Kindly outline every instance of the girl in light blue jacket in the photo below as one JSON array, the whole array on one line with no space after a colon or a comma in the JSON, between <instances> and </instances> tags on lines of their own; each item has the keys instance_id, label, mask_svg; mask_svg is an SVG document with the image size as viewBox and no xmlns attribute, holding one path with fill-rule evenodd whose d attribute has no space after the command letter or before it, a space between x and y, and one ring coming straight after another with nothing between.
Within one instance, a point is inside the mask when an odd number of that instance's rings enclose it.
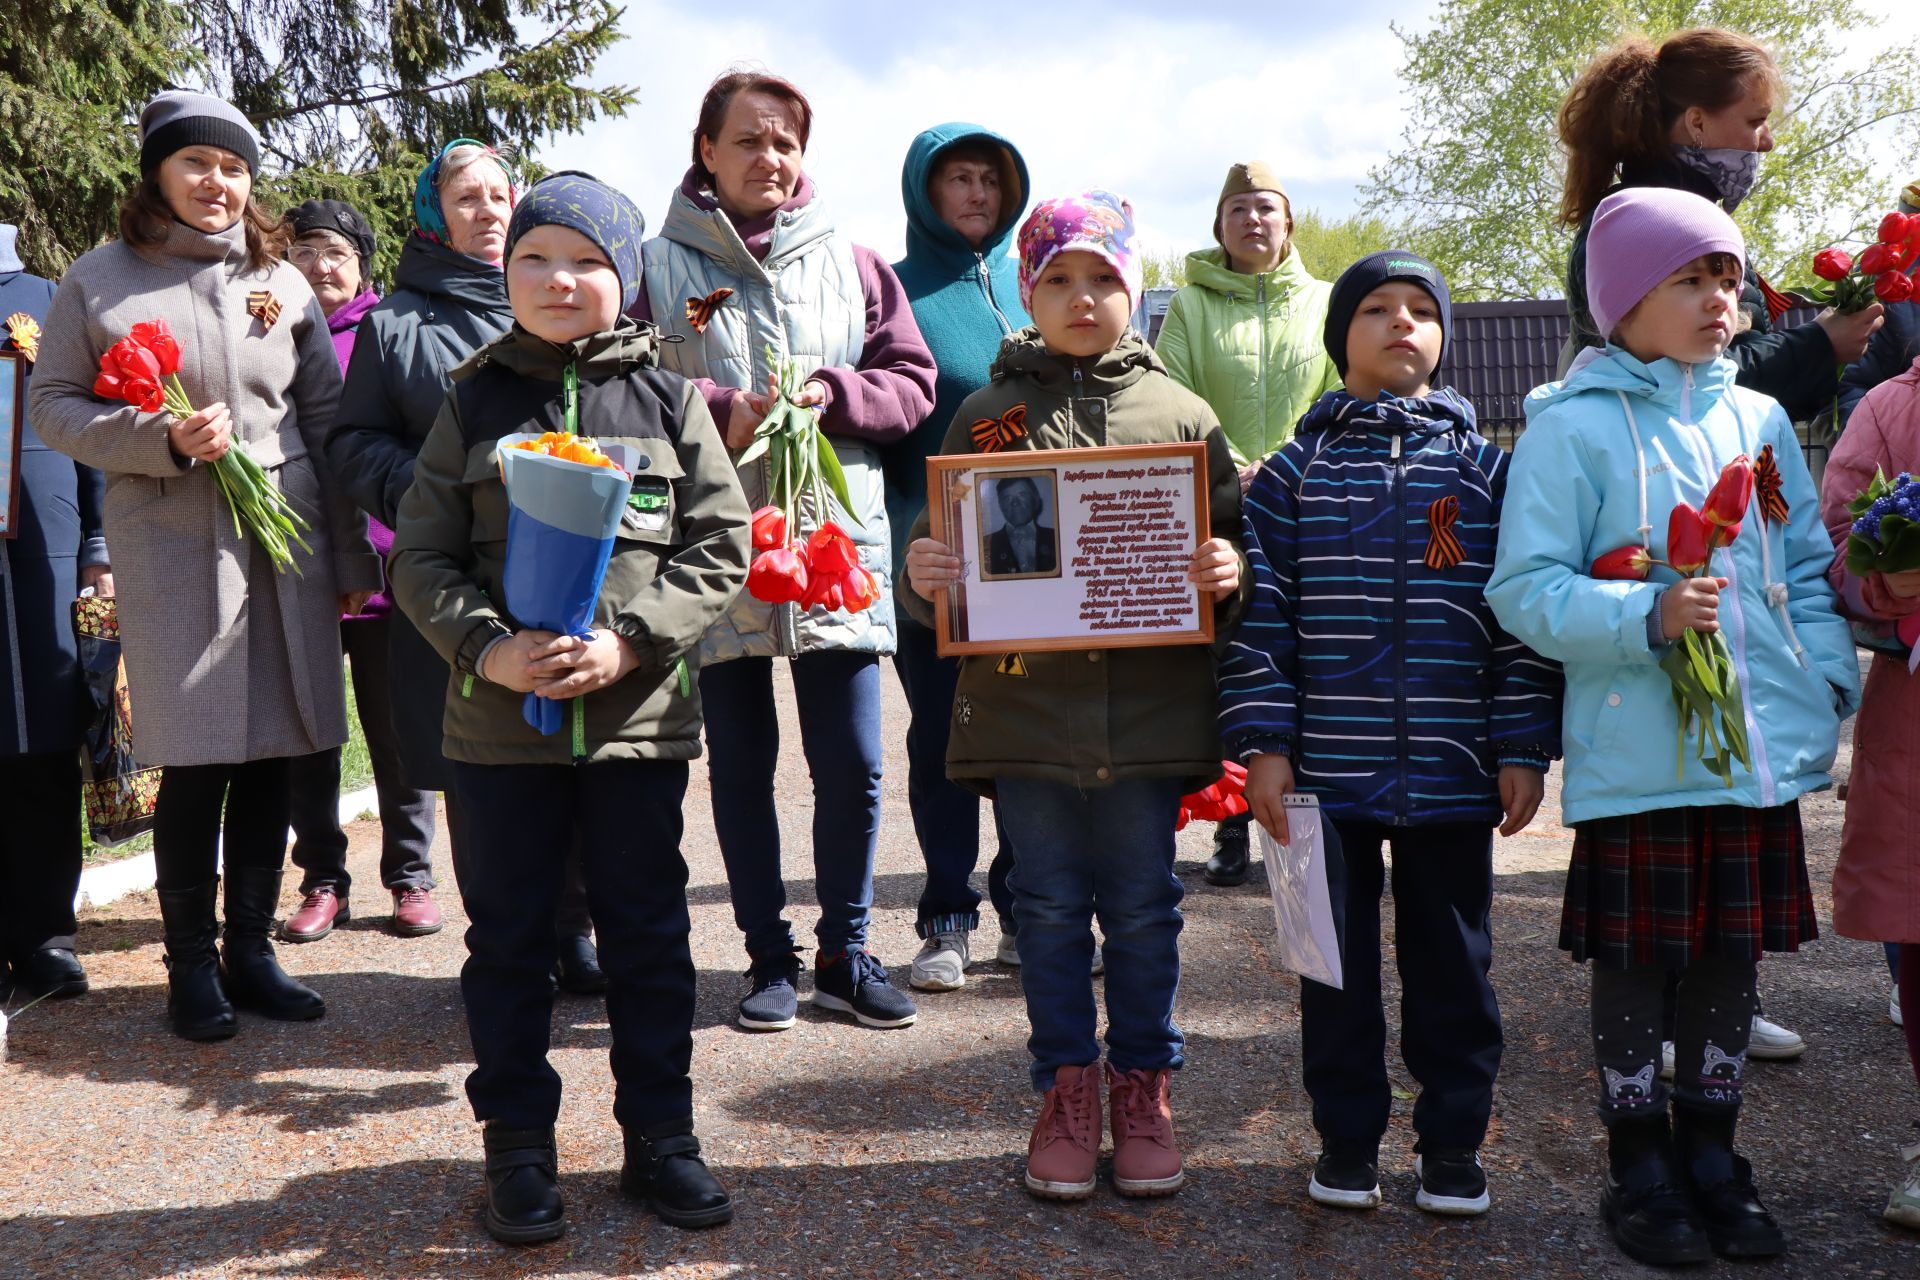
<instances>
[{"instance_id":1,"label":"girl in light blue jacket","mask_svg":"<svg viewBox=\"0 0 1920 1280\"><path fill-rule=\"evenodd\" d=\"M1565 666L1563 814L1576 833L1559 942L1578 962L1592 958L1592 1019L1610 1166L1601 1212L1628 1254L1662 1266L1726 1255L1772 1256L1785 1241L1755 1193L1749 1164L1732 1152L1760 952L1792 950L1816 935L1797 797L1829 784L1840 721L1858 699L1858 665L1825 575L1834 554L1791 423L1774 400L1735 385L1736 367L1720 355L1735 329L1745 247L1736 226L1714 205L1687 192L1641 187L1610 196L1597 210L1589 240L1588 303L1610 342L1577 360L1566 381L1537 388L1527 402L1528 427L1515 452L1488 598L1500 623L1521 642ZM1693 735L1676 751L1677 713L1661 659L1685 629L1724 633L1744 700L1752 769L1733 762L1730 785L1696 760ZM1742 453L1758 463L1759 483L1736 540L1712 560L1713 578L1683 579L1662 565L1641 582L1594 577L1594 560L1621 547L1644 546L1664 560L1668 516L1680 501L1700 506L1726 464ZM1678 974L1672 1123L1659 1070L1663 990L1670 970Z\"/></svg>"}]
</instances>

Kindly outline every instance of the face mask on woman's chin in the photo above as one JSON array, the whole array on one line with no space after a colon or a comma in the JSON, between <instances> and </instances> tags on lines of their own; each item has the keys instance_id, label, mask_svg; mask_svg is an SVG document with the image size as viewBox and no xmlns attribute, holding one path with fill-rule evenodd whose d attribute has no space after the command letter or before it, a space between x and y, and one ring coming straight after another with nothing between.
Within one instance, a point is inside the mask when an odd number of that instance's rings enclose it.
<instances>
[{"instance_id":1,"label":"face mask on woman's chin","mask_svg":"<svg viewBox=\"0 0 1920 1280\"><path fill-rule=\"evenodd\" d=\"M1676 146L1674 150L1675 158L1687 167L1707 178L1714 186L1724 210L1730 215L1750 192L1755 182L1760 159L1760 152L1739 148L1710 148L1691 146Z\"/></svg>"}]
</instances>

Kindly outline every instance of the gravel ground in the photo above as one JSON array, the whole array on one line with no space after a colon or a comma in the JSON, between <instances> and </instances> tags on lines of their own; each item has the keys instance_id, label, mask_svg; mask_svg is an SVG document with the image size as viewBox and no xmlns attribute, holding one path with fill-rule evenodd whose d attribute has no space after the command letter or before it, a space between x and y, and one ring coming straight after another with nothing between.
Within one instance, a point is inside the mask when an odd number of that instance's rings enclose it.
<instances>
[{"instance_id":1,"label":"gravel ground","mask_svg":"<svg viewBox=\"0 0 1920 1280\"><path fill-rule=\"evenodd\" d=\"M1496 971L1509 1044L1487 1150L1495 1209L1482 1220L1441 1221L1412 1209L1411 1080L1396 1062L1397 1114L1383 1151L1384 1210L1355 1217L1312 1207L1304 1191L1315 1143L1299 1078L1297 980L1268 966L1271 915L1259 875L1239 890L1213 890L1201 880L1207 833L1184 833L1179 871L1189 888L1179 1017L1190 1044L1174 1100L1191 1180L1172 1200L1129 1203L1106 1189L1080 1206L1036 1203L1018 1183L1034 1101L1025 1089L1024 1019L1017 971L979 962L962 992L923 996L917 1026L884 1033L806 1011L792 1032L752 1036L731 1026L743 964L699 770L687 809L699 999L694 1062L699 1125L709 1156L740 1202L734 1224L702 1235L678 1232L631 1208L614 1188L622 1150L611 1117L605 1015L598 1001L566 997L555 1010L553 1061L567 1084L558 1140L572 1229L561 1241L522 1250L493 1244L481 1228L480 1139L461 1092L469 1062L457 988L463 918L451 883L439 893L450 927L432 938L403 940L384 933L374 824L357 826L352 857L364 916L321 943L280 949L288 967L329 999L324 1022L286 1026L247 1016L235 1041L196 1047L166 1032L157 905L145 894L85 914L80 941L94 993L19 1016L0 1084L0 1277L724 1277L1624 1276L1650 1274L1614 1252L1593 1211L1604 1154L1591 1103L1583 975L1553 948L1568 833L1558 826L1553 797L1532 831L1499 844ZM1799 1064L1756 1066L1743 1141L1795 1246L1781 1263L1737 1268L1748 1276L1920 1275L1920 1241L1878 1221L1914 1097L1877 947L1830 936L1828 888L1842 810L1825 794L1804 804L1825 940L1762 969L1768 1012L1813 1042ZM921 873L904 799L904 765L886 781L874 943L903 986ZM798 751L785 752L786 832L802 849L811 806ZM888 675L888 732L904 733L904 708ZM794 898L812 900L805 866L790 857Z\"/></svg>"}]
</instances>

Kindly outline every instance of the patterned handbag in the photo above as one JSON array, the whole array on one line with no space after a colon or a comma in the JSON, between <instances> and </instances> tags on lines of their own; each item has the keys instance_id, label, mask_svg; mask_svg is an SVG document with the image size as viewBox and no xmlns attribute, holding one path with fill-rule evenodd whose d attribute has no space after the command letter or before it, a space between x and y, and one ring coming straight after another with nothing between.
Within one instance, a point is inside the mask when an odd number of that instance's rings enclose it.
<instances>
[{"instance_id":1,"label":"patterned handbag","mask_svg":"<svg viewBox=\"0 0 1920 1280\"><path fill-rule=\"evenodd\" d=\"M152 829L161 768L141 768L134 758L130 698L121 654L116 601L110 597L83 596L72 602L72 618L91 709L82 755L84 807L93 843L100 845L120 844Z\"/></svg>"}]
</instances>

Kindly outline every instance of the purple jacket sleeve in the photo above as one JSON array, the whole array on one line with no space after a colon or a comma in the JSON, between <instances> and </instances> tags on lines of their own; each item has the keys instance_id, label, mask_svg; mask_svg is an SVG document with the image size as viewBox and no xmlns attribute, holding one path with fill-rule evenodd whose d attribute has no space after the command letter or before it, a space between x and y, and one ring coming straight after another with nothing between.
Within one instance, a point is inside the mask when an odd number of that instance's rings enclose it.
<instances>
[{"instance_id":1,"label":"purple jacket sleeve","mask_svg":"<svg viewBox=\"0 0 1920 1280\"><path fill-rule=\"evenodd\" d=\"M853 246L866 306L866 324L862 355L858 368L822 368L808 376L826 385L829 394L820 424L826 432L884 443L904 438L932 412L935 362L919 330L904 288L888 264L869 248Z\"/></svg>"},{"instance_id":2,"label":"purple jacket sleeve","mask_svg":"<svg viewBox=\"0 0 1920 1280\"><path fill-rule=\"evenodd\" d=\"M714 421L724 436L734 401L740 393L736 388L722 386L709 378L696 378L688 379L700 393ZM651 299L645 287L639 290L636 302L625 314L632 318L645 323L654 323Z\"/></svg>"}]
</instances>

